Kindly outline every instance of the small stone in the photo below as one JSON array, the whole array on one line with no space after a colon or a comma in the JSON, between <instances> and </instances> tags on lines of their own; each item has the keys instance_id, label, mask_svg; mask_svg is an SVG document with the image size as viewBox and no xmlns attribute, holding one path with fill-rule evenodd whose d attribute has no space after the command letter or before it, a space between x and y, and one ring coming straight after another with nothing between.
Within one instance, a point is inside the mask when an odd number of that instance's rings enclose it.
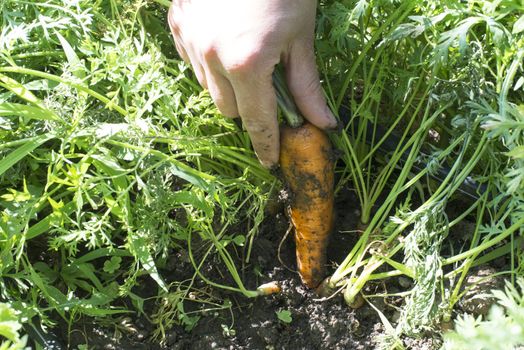
<instances>
[{"instance_id":1,"label":"small stone","mask_svg":"<svg viewBox=\"0 0 524 350\"><path fill-rule=\"evenodd\" d=\"M471 271L464 284L463 289L470 288L461 300L459 304L463 311L469 313L476 315L487 315L491 307L495 302L494 298L490 296L492 290L503 288L503 282L501 278L497 276L493 277L493 276L497 271L490 267L484 267Z\"/></svg>"},{"instance_id":2,"label":"small stone","mask_svg":"<svg viewBox=\"0 0 524 350\"><path fill-rule=\"evenodd\" d=\"M398 284L403 288L407 289L412 287L412 280L406 277L402 276L401 275L398 279Z\"/></svg>"}]
</instances>

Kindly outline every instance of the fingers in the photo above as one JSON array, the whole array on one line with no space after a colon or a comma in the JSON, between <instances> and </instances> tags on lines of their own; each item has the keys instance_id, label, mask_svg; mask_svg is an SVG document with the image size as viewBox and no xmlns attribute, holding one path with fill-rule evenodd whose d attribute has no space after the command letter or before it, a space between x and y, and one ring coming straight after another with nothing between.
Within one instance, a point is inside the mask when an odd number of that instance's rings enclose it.
<instances>
[{"instance_id":1,"label":"fingers","mask_svg":"<svg viewBox=\"0 0 524 350\"><path fill-rule=\"evenodd\" d=\"M193 49L188 50L191 54L190 56L182 44L182 40L173 31L173 36L175 40L175 46L181 57L185 62L191 64L192 66L198 81L203 87L208 89L215 103L222 114L227 117L234 118L238 117L238 110L236 104L235 94L231 85L227 78L221 74L218 70L211 67L210 62L201 63Z\"/></svg>"},{"instance_id":2,"label":"fingers","mask_svg":"<svg viewBox=\"0 0 524 350\"><path fill-rule=\"evenodd\" d=\"M180 56L186 63L190 63L189 58L185 49L181 43L181 39L179 34L179 30L178 26L175 21L175 10L172 4L168 12L168 17L167 15L168 22L174 41L177 50Z\"/></svg>"},{"instance_id":3,"label":"fingers","mask_svg":"<svg viewBox=\"0 0 524 350\"><path fill-rule=\"evenodd\" d=\"M186 49L182 41L175 38L175 44L178 52L183 60L187 63L191 64L196 77L200 85L205 88L208 88L208 84L206 72L198 56L193 48L189 47Z\"/></svg>"},{"instance_id":4,"label":"fingers","mask_svg":"<svg viewBox=\"0 0 524 350\"><path fill-rule=\"evenodd\" d=\"M322 91L315 61L314 51L312 45L307 42L299 42L291 48L286 64L287 83L291 93L300 111L307 120L318 127L324 129L332 129L337 127L337 121L328 107Z\"/></svg>"},{"instance_id":5,"label":"fingers","mask_svg":"<svg viewBox=\"0 0 524 350\"><path fill-rule=\"evenodd\" d=\"M249 79L232 79L231 83L236 93L236 99L239 113L242 118L243 123L250 136L254 148L261 163L266 167L270 167L278 163L279 157L279 130L277 118L277 108L275 92L273 88L271 74L266 74L262 77L255 74L251 74Z\"/></svg>"},{"instance_id":6,"label":"fingers","mask_svg":"<svg viewBox=\"0 0 524 350\"><path fill-rule=\"evenodd\" d=\"M228 79L220 73L209 67L205 71L207 81L208 89L212 98L220 112L225 116L231 118L235 118L239 116L235 94L232 86Z\"/></svg>"},{"instance_id":7,"label":"fingers","mask_svg":"<svg viewBox=\"0 0 524 350\"><path fill-rule=\"evenodd\" d=\"M267 53L281 50L277 46L272 50L257 51L259 37L247 41L257 43L252 51L250 46L237 45L225 51L224 46L228 47L214 31L210 32L205 31L192 20L200 14L209 12L202 12L198 6L192 7L190 2L174 1L168 15L168 19L177 49L182 59L191 64L194 72L200 84L209 90L210 94L221 113L226 116L233 117L241 116L243 124L248 132L255 150L262 164L269 167L278 163L279 155L279 133L277 117L276 98L271 76L272 68L279 58L277 53L271 63L264 60L259 60L252 62L254 58L262 56L272 56ZM269 67L262 76L260 72L261 62L263 67ZM207 20L213 20L212 16Z\"/></svg>"},{"instance_id":8,"label":"fingers","mask_svg":"<svg viewBox=\"0 0 524 350\"><path fill-rule=\"evenodd\" d=\"M176 19L177 17L177 13L173 4L168 11L168 21L175 44L177 50L180 56L185 62L190 64L193 68L195 75L201 86L207 89L207 78L205 72L198 55L195 49L190 45L185 44L178 24Z\"/></svg>"},{"instance_id":9,"label":"fingers","mask_svg":"<svg viewBox=\"0 0 524 350\"><path fill-rule=\"evenodd\" d=\"M189 57L186 51L182 45L180 45L176 38L174 40L176 49L179 54L180 58L189 64L190 62ZM175 36L174 34L173 36Z\"/></svg>"},{"instance_id":10,"label":"fingers","mask_svg":"<svg viewBox=\"0 0 524 350\"><path fill-rule=\"evenodd\" d=\"M194 58L194 56L190 54L190 56L189 54L191 64L196 77L200 85L206 89L208 88L207 75L206 77L205 71L202 65L198 60Z\"/></svg>"}]
</instances>

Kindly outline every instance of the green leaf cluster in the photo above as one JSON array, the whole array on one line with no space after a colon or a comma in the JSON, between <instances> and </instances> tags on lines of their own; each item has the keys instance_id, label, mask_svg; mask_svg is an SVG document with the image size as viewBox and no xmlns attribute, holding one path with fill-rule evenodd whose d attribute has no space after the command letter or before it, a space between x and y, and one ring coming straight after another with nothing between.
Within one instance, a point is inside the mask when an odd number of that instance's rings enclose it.
<instances>
[{"instance_id":1,"label":"green leaf cluster","mask_svg":"<svg viewBox=\"0 0 524 350\"><path fill-rule=\"evenodd\" d=\"M413 280L413 287L407 294L396 330L391 327L391 344L397 347L403 334L421 335L438 330L439 322L448 322L453 316L454 306L463 294L462 285L472 268L504 256L510 262L501 274L509 274L512 281L523 274L524 263L522 247L524 216L524 165L522 157L524 109L524 33L522 29L524 4L516 0L478 1L385 1L328 0L321 2L317 26L317 51L327 97L334 110L341 111L346 133L332 138L341 151L342 166L337 191L349 186L354 189L361 206L360 222L363 232L328 281L332 290L343 289L346 302L351 306L368 281L405 275ZM463 243L459 246L446 237L464 222L472 223L470 231L462 232Z\"/></svg>"},{"instance_id":2,"label":"green leaf cluster","mask_svg":"<svg viewBox=\"0 0 524 350\"><path fill-rule=\"evenodd\" d=\"M234 123L219 114L207 92L202 91L188 67L176 55L165 20L166 9L152 2L136 1L68 1L49 0L38 2L7 0L0 5L0 285L2 296L26 321L38 317L44 325L53 326L49 316L55 312L70 325L79 317L93 317L113 323L128 312L143 312L144 300L136 290L148 283L159 310L163 308L163 297L175 283L179 294L174 314L157 316L158 330L173 321L187 325L196 323L199 315L187 315L183 305L191 292L205 300L209 298L194 288L202 263L215 256L226 261L221 267L233 276L234 285L215 285L253 296L243 285L235 264L238 249L245 249L247 260L258 225L262 222L268 190L275 180L257 161L246 133ZM165 278L175 256L187 256L189 276ZM192 243L208 253L192 255Z\"/></svg>"}]
</instances>

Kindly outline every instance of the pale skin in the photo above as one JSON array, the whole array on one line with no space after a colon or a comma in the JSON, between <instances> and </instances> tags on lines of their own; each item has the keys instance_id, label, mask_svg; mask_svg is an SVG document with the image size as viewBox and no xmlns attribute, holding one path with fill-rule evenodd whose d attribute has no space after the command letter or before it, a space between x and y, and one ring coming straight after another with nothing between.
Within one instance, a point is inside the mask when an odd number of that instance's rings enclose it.
<instances>
[{"instance_id":1,"label":"pale skin","mask_svg":"<svg viewBox=\"0 0 524 350\"><path fill-rule=\"evenodd\" d=\"M279 157L279 132L276 97L272 82L272 74L276 65L281 62L285 67L287 84L300 111L307 120L321 129L336 128L337 122L327 106L320 84L313 47L315 16L317 1L311 0L173 0L168 16L168 21L180 56L191 65L200 84L208 90L216 105L223 115L231 118L240 117L252 141L253 146L262 164L268 167L277 165Z\"/></svg>"}]
</instances>

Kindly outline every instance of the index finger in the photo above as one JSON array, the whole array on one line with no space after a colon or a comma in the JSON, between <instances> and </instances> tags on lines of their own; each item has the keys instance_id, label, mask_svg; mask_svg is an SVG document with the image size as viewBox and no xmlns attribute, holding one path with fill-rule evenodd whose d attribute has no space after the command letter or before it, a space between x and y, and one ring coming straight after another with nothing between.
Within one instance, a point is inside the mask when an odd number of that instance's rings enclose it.
<instances>
[{"instance_id":1,"label":"index finger","mask_svg":"<svg viewBox=\"0 0 524 350\"><path fill-rule=\"evenodd\" d=\"M269 167L276 165L278 163L280 146L279 141L279 129L277 117L277 107L276 96L272 81L271 74L263 77L254 78L255 74L250 74L244 79L232 79L231 81L235 94L239 113L245 127L249 134L256 153L260 161L264 166Z\"/></svg>"}]
</instances>

